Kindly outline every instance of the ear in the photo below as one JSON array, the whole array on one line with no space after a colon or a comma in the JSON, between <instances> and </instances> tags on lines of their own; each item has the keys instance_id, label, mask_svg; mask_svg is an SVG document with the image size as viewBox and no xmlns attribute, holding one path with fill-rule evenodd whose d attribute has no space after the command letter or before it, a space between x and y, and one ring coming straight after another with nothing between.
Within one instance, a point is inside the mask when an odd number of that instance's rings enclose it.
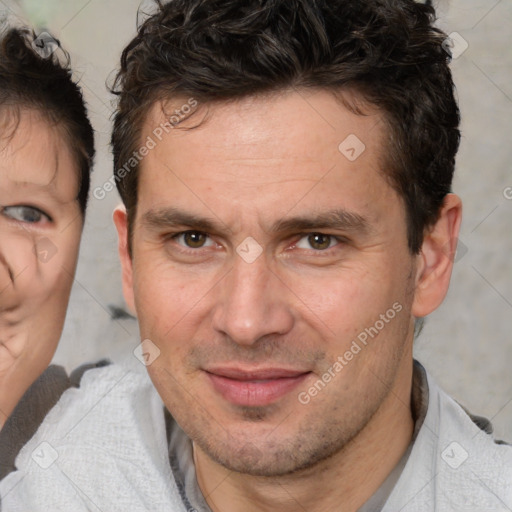
<instances>
[{"instance_id":1,"label":"ear","mask_svg":"<svg viewBox=\"0 0 512 512\"><path fill-rule=\"evenodd\" d=\"M448 289L457 247L459 230L462 217L462 204L460 198L454 194L448 194L445 198L438 220L425 235L420 254L418 255L415 292L412 309L412 314L416 317L425 317L436 309L441 304L445 297Z\"/></svg>"},{"instance_id":2,"label":"ear","mask_svg":"<svg viewBox=\"0 0 512 512\"><path fill-rule=\"evenodd\" d=\"M136 313L135 309L133 287L133 269L132 260L128 250L128 230L127 213L124 204L120 206L116 207L113 213L113 218L118 234L118 249L122 271L122 276L123 292L126 303L131 312L134 314Z\"/></svg>"}]
</instances>

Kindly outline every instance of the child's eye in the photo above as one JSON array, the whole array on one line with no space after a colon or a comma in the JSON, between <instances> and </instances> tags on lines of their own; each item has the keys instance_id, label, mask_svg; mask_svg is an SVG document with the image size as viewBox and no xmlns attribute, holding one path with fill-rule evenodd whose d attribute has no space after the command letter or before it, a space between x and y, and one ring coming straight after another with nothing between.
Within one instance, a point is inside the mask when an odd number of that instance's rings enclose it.
<instances>
[{"instance_id":1,"label":"child's eye","mask_svg":"<svg viewBox=\"0 0 512 512\"><path fill-rule=\"evenodd\" d=\"M2 208L1 211L2 214L16 221L28 223L32 224L44 222L50 222L51 220L49 216L37 208L30 206L18 205L20 206L7 206Z\"/></svg>"}]
</instances>

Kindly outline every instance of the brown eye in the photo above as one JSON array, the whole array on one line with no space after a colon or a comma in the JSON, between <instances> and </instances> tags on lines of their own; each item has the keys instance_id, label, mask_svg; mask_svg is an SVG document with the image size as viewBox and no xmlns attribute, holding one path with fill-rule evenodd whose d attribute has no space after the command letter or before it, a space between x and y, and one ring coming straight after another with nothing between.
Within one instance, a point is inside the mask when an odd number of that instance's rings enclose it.
<instances>
[{"instance_id":1,"label":"brown eye","mask_svg":"<svg viewBox=\"0 0 512 512\"><path fill-rule=\"evenodd\" d=\"M202 232L194 231L189 231L182 234L184 244L188 247L193 248L200 248L204 246L208 240L208 236Z\"/></svg>"},{"instance_id":2,"label":"brown eye","mask_svg":"<svg viewBox=\"0 0 512 512\"><path fill-rule=\"evenodd\" d=\"M313 233L308 236L308 242L311 247L316 250L323 250L327 249L331 246L332 236L319 233Z\"/></svg>"}]
</instances>

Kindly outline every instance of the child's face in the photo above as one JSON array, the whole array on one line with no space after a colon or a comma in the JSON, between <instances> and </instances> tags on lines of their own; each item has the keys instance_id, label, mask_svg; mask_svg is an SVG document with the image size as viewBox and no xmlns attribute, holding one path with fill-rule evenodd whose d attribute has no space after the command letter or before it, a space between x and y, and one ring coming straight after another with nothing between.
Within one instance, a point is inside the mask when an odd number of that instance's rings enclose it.
<instances>
[{"instance_id":1,"label":"child's face","mask_svg":"<svg viewBox=\"0 0 512 512\"><path fill-rule=\"evenodd\" d=\"M79 178L77 164L61 131L49 124L37 111L21 110L19 123L12 138L8 137L14 129L13 119L5 111L0 114L0 383L8 381L10 389L7 397L6 385L0 385L0 421L5 418L29 385L42 373L53 357L62 330L77 260L83 217L77 199Z\"/></svg>"}]
</instances>

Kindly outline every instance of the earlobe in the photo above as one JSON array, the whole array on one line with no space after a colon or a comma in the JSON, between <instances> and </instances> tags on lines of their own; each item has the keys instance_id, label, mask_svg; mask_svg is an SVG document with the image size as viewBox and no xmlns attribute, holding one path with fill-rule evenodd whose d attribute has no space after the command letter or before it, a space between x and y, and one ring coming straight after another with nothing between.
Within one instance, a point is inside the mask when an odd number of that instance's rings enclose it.
<instances>
[{"instance_id":1,"label":"earlobe","mask_svg":"<svg viewBox=\"0 0 512 512\"><path fill-rule=\"evenodd\" d=\"M412 310L412 314L416 317L425 317L436 309L443 301L447 292L453 267L462 215L462 204L460 198L454 194L448 194L445 198L438 220L425 235L421 251L418 257L415 292Z\"/></svg>"},{"instance_id":2,"label":"earlobe","mask_svg":"<svg viewBox=\"0 0 512 512\"><path fill-rule=\"evenodd\" d=\"M113 218L118 234L118 250L122 271L122 276L123 292L126 303L131 312L135 314L136 313L135 309L133 287L133 271L132 260L128 248L128 226L127 215L125 207L122 205L117 207L116 207L113 213Z\"/></svg>"}]
</instances>

